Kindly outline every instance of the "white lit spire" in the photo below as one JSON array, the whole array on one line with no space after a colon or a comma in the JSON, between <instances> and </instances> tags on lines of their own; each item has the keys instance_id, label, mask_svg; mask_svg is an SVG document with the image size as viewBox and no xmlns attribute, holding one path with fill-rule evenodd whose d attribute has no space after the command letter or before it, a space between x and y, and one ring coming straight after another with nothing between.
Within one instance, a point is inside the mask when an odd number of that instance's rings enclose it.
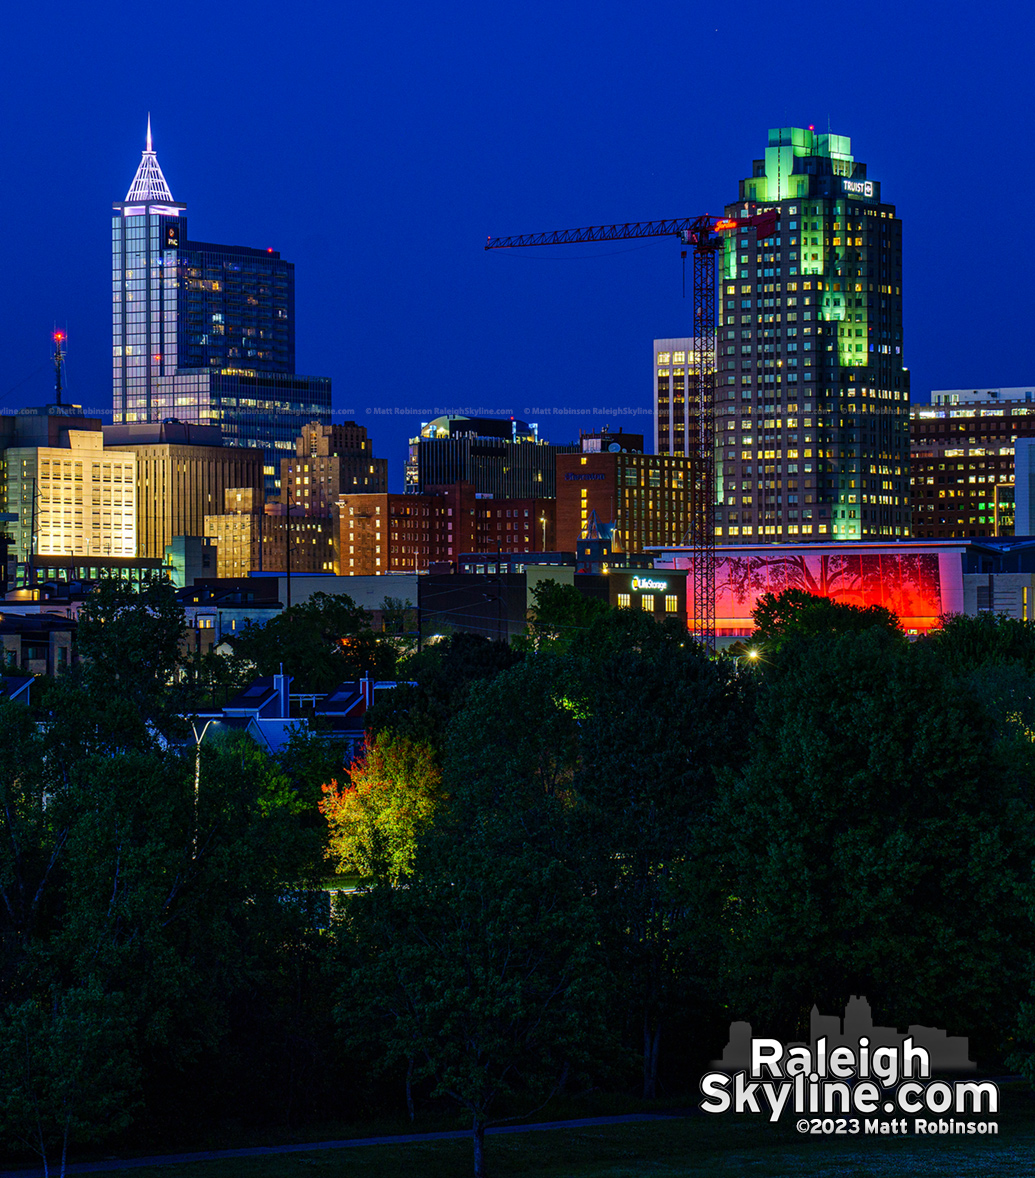
<instances>
[{"instance_id":1,"label":"white lit spire","mask_svg":"<svg viewBox=\"0 0 1035 1178\"><path fill-rule=\"evenodd\" d=\"M159 201L173 203L172 195L157 160L152 144L150 117L148 113L146 143L140 164L126 197L126 202L140 202Z\"/></svg>"}]
</instances>

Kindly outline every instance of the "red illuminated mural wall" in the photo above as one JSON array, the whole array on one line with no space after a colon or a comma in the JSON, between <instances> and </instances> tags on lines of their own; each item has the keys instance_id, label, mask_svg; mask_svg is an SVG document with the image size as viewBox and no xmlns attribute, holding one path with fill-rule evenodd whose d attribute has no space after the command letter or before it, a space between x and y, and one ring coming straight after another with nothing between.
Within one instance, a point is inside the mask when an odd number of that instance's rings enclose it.
<instances>
[{"instance_id":1,"label":"red illuminated mural wall","mask_svg":"<svg viewBox=\"0 0 1035 1178\"><path fill-rule=\"evenodd\" d=\"M776 593L792 588L831 598L842 603L864 607L872 605L884 606L897 614L905 630L923 632L935 628L944 609L938 553L827 553L797 552L719 557L716 575L716 626L718 634L745 633L752 629L751 613L759 596L767 592Z\"/></svg>"}]
</instances>

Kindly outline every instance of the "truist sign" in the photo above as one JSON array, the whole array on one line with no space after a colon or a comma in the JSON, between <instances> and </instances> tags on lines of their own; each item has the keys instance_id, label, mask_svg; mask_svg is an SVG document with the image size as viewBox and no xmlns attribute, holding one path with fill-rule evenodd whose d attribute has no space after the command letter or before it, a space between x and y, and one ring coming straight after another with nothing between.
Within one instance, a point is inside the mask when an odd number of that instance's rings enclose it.
<instances>
[{"instance_id":1,"label":"truist sign","mask_svg":"<svg viewBox=\"0 0 1035 1178\"><path fill-rule=\"evenodd\" d=\"M842 179L842 188L844 192L853 195L867 197L873 197L873 183L869 181L854 181L847 179Z\"/></svg>"}]
</instances>

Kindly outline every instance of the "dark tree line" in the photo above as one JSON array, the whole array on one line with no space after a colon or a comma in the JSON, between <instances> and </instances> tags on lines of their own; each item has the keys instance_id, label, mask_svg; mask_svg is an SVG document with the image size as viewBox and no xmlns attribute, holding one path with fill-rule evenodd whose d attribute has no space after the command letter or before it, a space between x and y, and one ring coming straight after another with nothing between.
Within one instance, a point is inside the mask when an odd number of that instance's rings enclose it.
<instances>
[{"instance_id":1,"label":"dark tree line","mask_svg":"<svg viewBox=\"0 0 1035 1178\"><path fill-rule=\"evenodd\" d=\"M0 706L0 1122L9 1149L35 1151L56 1162L105 1133L126 1148L155 1148L184 1124L289 1126L393 1111L459 1113L472 1128L476 1174L485 1173L485 1127L544 1108L553 1095L602 1091L683 1099L736 1018L766 1033L802 1038L813 1003L832 1014L861 992L884 1023L937 1025L969 1037L977 1059L1031 1070L1035 1058L1032 786L1035 767L1035 640L1032 626L991 617L950 619L931 637L910 644L887 611L858 611L800 593L762 599L752 657L707 658L682 630L628 610L589 609L553 585L540 594L528 640L518 649L459 634L410 657L395 673L409 681L371 711L368 753L351 768L320 738L299 739L276 758L242 737L197 746L183 734L177 611L160 588L134 599L109 586L88 611L77 674L43 688L34 711ZM346 600L288 615L260 652L250 634L241 651L329 681L346 665L387 675L397 657ZM337 897L329 916L321 881L339 862L366 865L369 886Z\"/></svg>"}]
</instances>

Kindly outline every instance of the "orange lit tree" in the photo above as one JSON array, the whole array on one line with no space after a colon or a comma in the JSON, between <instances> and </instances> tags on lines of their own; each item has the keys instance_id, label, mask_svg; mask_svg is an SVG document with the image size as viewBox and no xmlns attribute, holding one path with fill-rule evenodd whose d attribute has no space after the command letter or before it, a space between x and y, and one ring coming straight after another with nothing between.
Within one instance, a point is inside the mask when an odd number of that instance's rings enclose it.
<instances>
[{"instance_id":1,"label":"orange lit tree","mask_svg":"<svg viewBox=\"0 0 1035 1178\"><path fill-rule=\"evenodd\" d=\"M419 833L429 821L441 796L441 775L430 747L386 732L375 738L349 768L349 784L339 785L335 780L324 786L320 808L330 827L328 857L334 861L338 871L381 877L394 882L411 866Z\"/></svg>"}]
</instances>

